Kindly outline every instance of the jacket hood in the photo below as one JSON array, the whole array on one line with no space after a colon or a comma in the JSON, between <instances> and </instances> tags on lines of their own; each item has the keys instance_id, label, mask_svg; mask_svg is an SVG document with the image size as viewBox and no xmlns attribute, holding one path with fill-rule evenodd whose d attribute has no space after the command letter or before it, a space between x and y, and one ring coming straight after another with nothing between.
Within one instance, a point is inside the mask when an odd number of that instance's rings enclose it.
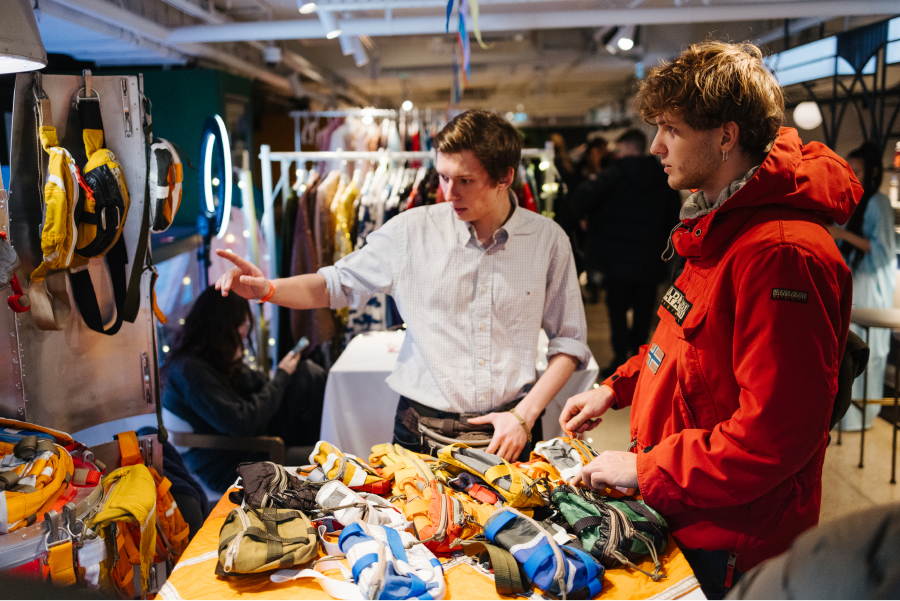
<instances>
[{"instance_id":1,"label":"jacket hood","mask_svg":"<svg viewBox=\"0 0 900 601\"><path fill-rule=\"evenodd\" d=\"M683 220L684 225L692 231L676 230L671 237L680 256L695 257L704 254L700 249L717 247L733 234L732 228L741 226L746 219L727 219L733 214L747 212L740 209L774 206L817 214L822 219L842 224L847 221L861 198L863 189L847 163L825 145L815 142L804 145L794 128L782 128L766 158L752 178L717 209L699 218Z\"/></svg>"}]
</instances>

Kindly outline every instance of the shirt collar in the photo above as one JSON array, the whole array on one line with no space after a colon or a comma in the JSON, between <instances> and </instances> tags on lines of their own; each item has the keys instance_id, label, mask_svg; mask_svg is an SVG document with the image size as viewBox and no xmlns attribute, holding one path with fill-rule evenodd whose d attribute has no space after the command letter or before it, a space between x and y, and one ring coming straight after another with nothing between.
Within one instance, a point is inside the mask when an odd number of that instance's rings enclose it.
<instances>
[{"instance_id":1,"label":"shirt collar","mask_svg":"<svg viewBox=\"0 0 900 601\"><path fill-rule=\"evenodd\" d=\"M522 209L518 206L518 200L516 195L512 190L508 190L509 201L513 209L512 213L504 224L497 229L493 236L495 242L504 242L510 235L514 235L521 226L521 213ZM466 245L472 239L477 240L477 235L475 230L471 223L460 220L454 216L460 244Z\"/></svg>"}]
</instances>

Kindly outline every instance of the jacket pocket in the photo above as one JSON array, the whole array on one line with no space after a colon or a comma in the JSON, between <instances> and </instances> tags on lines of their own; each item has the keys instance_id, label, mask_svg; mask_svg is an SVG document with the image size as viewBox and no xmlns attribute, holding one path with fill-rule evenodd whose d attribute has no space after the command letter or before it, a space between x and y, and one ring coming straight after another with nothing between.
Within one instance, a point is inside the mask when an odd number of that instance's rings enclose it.
<instances>
[{"instance_id":1,"label":"jacket pocket","mask_svg":"<svg viewBox=\"0 0 900 601\"><path fill-rule=\"evenodd\" d=\"M718 414L707 377L704 371L697 345L698 339L703 336L703 327L706 321L707 313L705 308L690 325L690 335L680 342L677 366L678 383L681 393L681 404L686 424L691 428L697 428L710 430L722 420Z\"/></svg>"}]
</instances>

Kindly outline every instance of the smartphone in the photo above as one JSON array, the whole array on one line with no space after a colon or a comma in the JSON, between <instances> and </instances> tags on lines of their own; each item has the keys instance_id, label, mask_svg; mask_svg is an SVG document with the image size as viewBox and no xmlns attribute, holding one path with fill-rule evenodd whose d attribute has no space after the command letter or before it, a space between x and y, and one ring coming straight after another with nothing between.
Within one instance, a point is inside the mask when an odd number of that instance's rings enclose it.
<instances>
[{"instance_id":1,"label":"smartphone","mask_svg":"<svg viewBox=\"0 0 900 601\"><path fill-rule=\"evenodd\" d=\"M294 346L291 352L295 354L299 354L307 348L310 344L308 338L304 336L305 337L301 337L297 344Z\"/></svg>"}]
</instances>

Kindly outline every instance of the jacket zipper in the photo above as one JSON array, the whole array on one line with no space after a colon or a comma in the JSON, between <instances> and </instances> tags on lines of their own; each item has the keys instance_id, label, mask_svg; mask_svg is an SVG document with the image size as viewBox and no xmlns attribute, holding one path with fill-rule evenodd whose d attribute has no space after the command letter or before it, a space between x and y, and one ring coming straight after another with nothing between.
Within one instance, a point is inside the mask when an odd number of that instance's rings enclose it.
<instances>
[{"instance_id":1,"label":"jacket zipper","mask_svg":"<svg viewBox=\"0 0 900 601\"><path fill-rule=\"evenodd\" d=\"M727 567L725 586L727 588L731 588L733 584L734 572L736 567L737 555L737 550L731 552L729 556Z\"/></svg>"},{"instance_id":2,"label":"jacket zipper","mask_svg":"<svg viewBox=\"0 0 900 601\"><path fill-rule=\"evenodd\" d=\"M223 568L226 573L230 573L234 568L234 563L238 550L239 545L245 533L251 526L249 518L242 508L238 507L235 510L242 525L242 529L231 542L226 552L225 562Z\"/></svg>"}]
</instances>

